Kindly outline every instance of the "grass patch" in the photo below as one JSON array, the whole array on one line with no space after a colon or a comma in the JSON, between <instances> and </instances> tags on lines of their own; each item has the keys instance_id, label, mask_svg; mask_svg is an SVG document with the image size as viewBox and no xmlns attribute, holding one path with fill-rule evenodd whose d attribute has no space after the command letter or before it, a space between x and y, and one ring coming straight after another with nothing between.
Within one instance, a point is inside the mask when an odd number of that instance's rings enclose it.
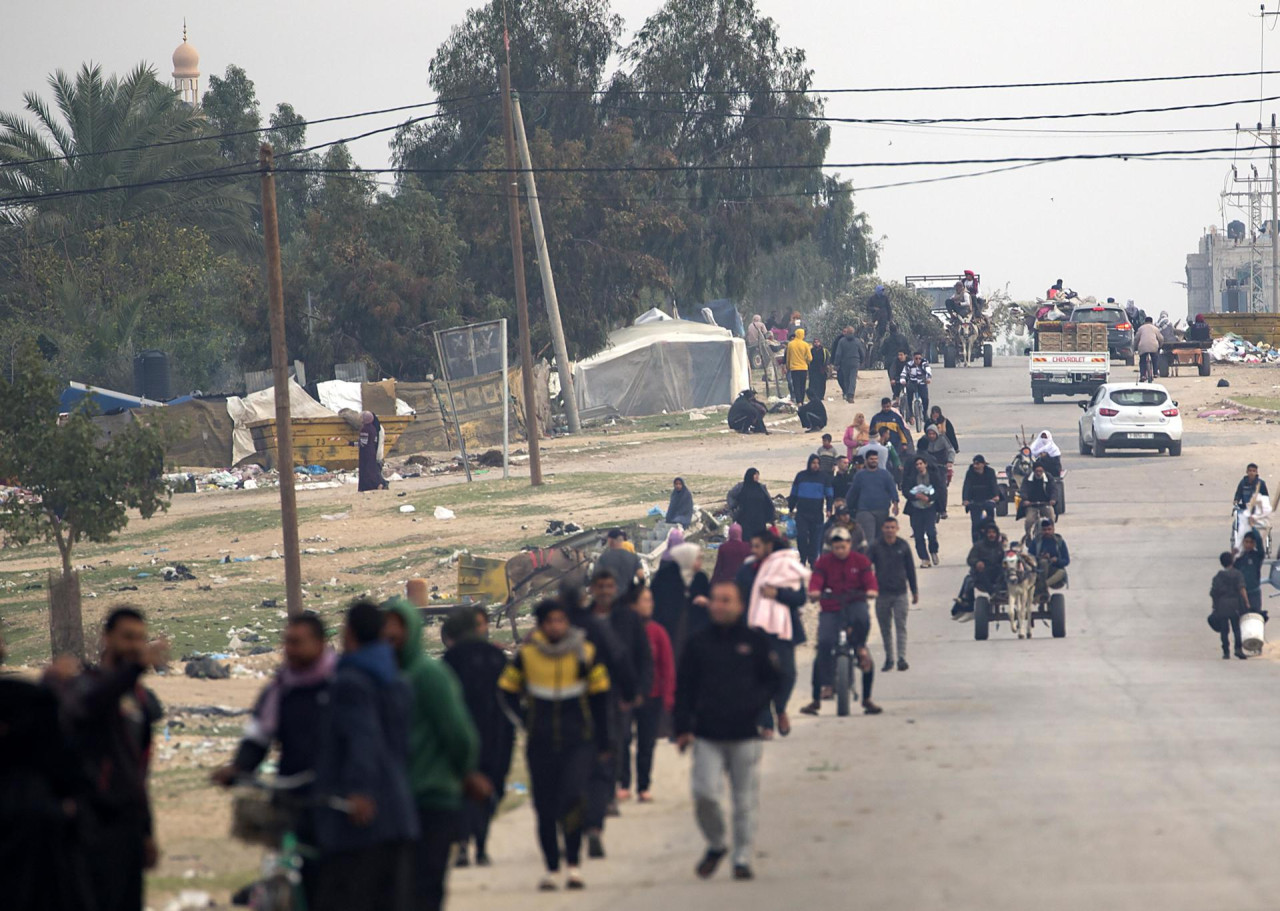
<instances>
[{"instance_id":1,"label":"grass patch","mask_svg":"<svg viewBox=\"0 0 1280 911\"><path fill-rule=\"evenodd\" d=\"M1232 398L1242 405L1269 410L1280 411L1280 397L1274 396L1250 395L1237 395Z\"/></svg>"}]
</instances>

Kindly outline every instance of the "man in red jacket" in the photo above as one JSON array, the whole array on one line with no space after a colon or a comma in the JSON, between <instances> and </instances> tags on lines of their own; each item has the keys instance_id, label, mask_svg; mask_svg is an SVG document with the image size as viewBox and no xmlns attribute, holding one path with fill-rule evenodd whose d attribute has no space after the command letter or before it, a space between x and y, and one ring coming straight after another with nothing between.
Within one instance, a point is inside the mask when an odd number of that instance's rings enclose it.
<instances>
[{"instance_id":1,"label":"man in red jacket","mask_svg":"<svg viewBox=\"0 0 1280 911\"><path fill-rule=\"evenodd\" d=\"M648 636L653 663L653 683L643 702L632 712L637 743L635 760L638 801L642 803L652 802L651 786L653 758L660 725L664 714L672 711L675 699L676 677L674 653L669 636L664 627L652 619L654 605L652 592L641 584L632 594L631 606L642 619ZM623 748L624 753L619 764L619 800L630 799L631 771L630 753L632 732L629 724L624 732Z\"/></svg>"},{"instance_id":2,"label":"man in red jacket","mask_svg":"<svg viewBox=\"0 0 1280 911\"><path fill-rule=\"evenodd\" d=\"M803 714L818 715L821 699L832 691L834 680L835 651L841 629L848 630L862 670L863 704L865 714L878 714L882 710L870 700L875 670L865 643L871 627L868 599L874 599L878 592L878 585L872 564L866 556L852 549L852 537L847 529L838 527L831 532L831 551L821 556L815 564L809 585L810 598L819 600L821 610L817 636L817 652L813 676L813 701L801 709Z\"/></svg>"}]
</instances>

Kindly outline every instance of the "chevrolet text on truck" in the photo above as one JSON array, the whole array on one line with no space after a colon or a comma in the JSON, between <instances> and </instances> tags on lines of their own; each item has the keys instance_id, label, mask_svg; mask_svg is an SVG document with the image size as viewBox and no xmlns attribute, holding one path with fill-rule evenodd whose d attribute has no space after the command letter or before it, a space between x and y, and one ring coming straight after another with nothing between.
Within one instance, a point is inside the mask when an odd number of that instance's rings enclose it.
<instances>
[{"instance_id":1,"label":"chevrolet text on truck","mask_svg":"<svg viewBox=\"0 0 1280 911\"><path fill-rule=\"evenodd\" d=\"M1108 381L1110 368L1109 352L1105 349L1100 351L1084 352L1033 351L1030 356L1030 380L1033 399L1036 404L1041 404L1048 395L1090 395Z\"/></svg>"}]
</instances>

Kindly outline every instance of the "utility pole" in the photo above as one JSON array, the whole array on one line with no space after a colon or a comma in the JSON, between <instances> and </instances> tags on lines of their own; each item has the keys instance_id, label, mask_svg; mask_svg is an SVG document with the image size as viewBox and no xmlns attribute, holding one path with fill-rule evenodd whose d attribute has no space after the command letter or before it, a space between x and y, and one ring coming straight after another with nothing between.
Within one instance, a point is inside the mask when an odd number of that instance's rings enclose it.
<instances>
[{"instance_id":1,"label":"utility pole","mask_svg":"<svg viewBox=\"0 0 1280 911\"><path fill-rule=\"evenodd\" d=\"M281 506L283 546L288 616L293 617L303 612L293 450L287 346L285 332L282 274L272 148L268 143L260 147L261 186L263 229L266 253L272 362L276 411L277 461Z\"/></svg>"},{"instance_id":2,"label":"utility pole","mask_svg":"<svg viewBox=\"0 0 1280 911\"><path fill-rule=\"evenodd\" d=\"M542 482L539 448L539 433L534 395L533 360L524 267L517 178L517 160L511 104L510 65L504 64L501 69L501 83L508 184L507 190L509 209L515 291L516 297L524 405L529 451L531 486L540 486Z\"/></svg>"},{"instance_id":3,"label":"utility pole","mask_svg":"<svg viewBox=\"0 0 1280 911\"><path fill-rule=\"evenodd\" d=\"M1272 278L1271 312L1280 312L1280 234L1277 229L1280 225L1280 213L1278 203L1277 164L1277 121L1275 113L1271 115L1270 148L1271 184L1271 208L1272 219L1269 231L1271 240Z\"/></svg>"},{"instance_id":4,"label":"utility pole","mask_svg":"<svg viewBox=\"0 0 1280 911\"><path fill-rule=\"evenodd\" d=\"M568 428L571 433L579 433L581 428L572 377L558 304L558 298L551 266L533 168L518 95L511 98L514 121L514 130L525 175L526 192L549 324L551 330L561 389L565 402Z\"/></svg>"}]
</instances>

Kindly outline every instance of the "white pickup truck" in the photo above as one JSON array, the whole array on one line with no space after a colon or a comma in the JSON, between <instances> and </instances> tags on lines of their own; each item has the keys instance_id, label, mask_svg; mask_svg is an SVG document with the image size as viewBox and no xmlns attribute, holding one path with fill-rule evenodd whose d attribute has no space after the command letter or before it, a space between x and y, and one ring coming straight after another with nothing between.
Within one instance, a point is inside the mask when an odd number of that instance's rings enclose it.
<instances>
[{"instance_id":1,"label":"white pickup truck","mask_svg":"<svg viewBox=\"0 0 1280 911\"><path fill-rule=\"evenodd\" d=\"M1110 356L1107 350L1095 352L1070 352L1034 351L1030 354L1029 367L1032 396L1035 404L1042 404L1047 395L1090 395L1099 387L1108 381L1110 369Z\"/></svg>"}]
</instances>

